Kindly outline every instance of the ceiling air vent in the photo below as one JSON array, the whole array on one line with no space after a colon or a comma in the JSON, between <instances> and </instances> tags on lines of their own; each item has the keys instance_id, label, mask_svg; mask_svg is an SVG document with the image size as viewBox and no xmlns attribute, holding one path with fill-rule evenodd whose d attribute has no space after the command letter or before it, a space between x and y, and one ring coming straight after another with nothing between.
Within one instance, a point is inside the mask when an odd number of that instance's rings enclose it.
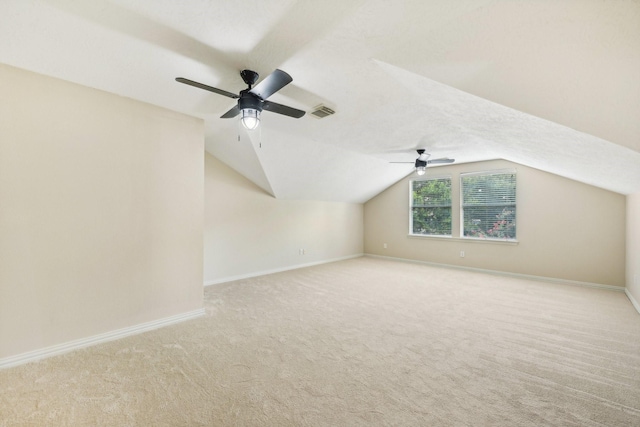
<instances>
[{"instance_id":1,"label":"ceiling air vent","mask_svg":"<svg viewBox=\"0 0 640 427\"><path fill-rule=\"evenodd\" d=\"M335 111L323 105L318 105L310 114L317 118L322 118L335 114Z\"/></svg>"}]
</instances>

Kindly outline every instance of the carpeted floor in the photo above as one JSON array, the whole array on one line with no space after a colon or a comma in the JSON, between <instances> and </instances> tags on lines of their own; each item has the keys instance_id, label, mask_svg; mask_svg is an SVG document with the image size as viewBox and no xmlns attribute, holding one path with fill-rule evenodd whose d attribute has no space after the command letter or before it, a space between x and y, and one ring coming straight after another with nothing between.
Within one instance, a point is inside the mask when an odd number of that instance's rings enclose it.
<instances>
[{"instance_id":1,"label":"carpeted floor","mask_svg":"<svg viewBox=\"0 0 640 427\"><path fill-rule=\"evenodd\" d=\"M206 317L34 363L0 371L0 426L215 426L373 426L640 426L640 317L623 293L566 285L544 283L365 257L213 286L205 289Z\"/></svg>"}]
</instances>

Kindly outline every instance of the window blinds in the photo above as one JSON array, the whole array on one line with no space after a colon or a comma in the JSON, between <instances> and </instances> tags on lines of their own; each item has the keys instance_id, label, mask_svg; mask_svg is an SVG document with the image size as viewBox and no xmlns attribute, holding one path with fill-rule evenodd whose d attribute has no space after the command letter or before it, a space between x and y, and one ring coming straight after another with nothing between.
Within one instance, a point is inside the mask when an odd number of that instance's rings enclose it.
<instances>
[{"instance_id":1,"label":"window blinds","mask_svg":"<svg viewBox=\"0 0 640 427\"><path fill-rule=\"evenodd\" d=\"M516 171L502 171L497 172L461 174L462 202L462 220L463 236L472 238L512 240L516 238Z\"/></svg>"}]
</instances>

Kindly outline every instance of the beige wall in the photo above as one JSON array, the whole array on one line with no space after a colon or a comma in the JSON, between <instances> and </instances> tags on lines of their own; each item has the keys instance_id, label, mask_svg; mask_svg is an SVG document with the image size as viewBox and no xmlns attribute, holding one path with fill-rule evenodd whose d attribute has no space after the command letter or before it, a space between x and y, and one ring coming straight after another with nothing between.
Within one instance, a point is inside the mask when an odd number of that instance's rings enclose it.
<instances>
[{"instance_id":1,"label":"beige wall","mask_svg":"<svg viewBox=\"0 0 640 427\"><path fill-rule=\"evenodd\" d=\"M0 358L24 353L199 309L202 305L203 123L199 120L114 95L6 66L0 65Z\"/></svg>"},{"instance_id":2,"label":"beige wall","mask_svg":"<svg viewBox=\"0 0 640 427\"><path fill-rule=\"evenodd\" d=\"M313 263L359 255L363 250L363 205L359 204L314 201L282 200L274 198L211 155L205 154L205 220L204 243L204 282L209 284L271 271L282 270ZM299 254L300 249L306 250L304 255Z\"/></svg>"},{"instance_id":3,"label":"beige wall","mask_svg":"<svg viewBox=\"0 0 640 427\"><path fill-rule=\"evenodd\" d=\"M454 165L429 169L428 173L436 175L448 174L452 176L454 206L453 210L454 236L459 236L459 173L510 168L517 170L517 244L472 241L458 238L408 237L409 198L408 181L416 177L413 173L366 203L364 213L364 253L445 264L591 283L618 286L625 286L625 196L506 161L493 161ZM460 251L465 251L465 258L460 258ZM387 249L382 248L384 243L388 245Z\"/></svg>"},{"instance_id":4,"label":"beige wall","mask_svg":"<svg viewBox=\"0 0 640 427\"><path fill-rule=\"evenodd\" d=\"M627 196L627 224L626 247L626 285L627 291L635 301L636 307L640 312L640 192L632 195Z\"/></svg>"}]
</instances>

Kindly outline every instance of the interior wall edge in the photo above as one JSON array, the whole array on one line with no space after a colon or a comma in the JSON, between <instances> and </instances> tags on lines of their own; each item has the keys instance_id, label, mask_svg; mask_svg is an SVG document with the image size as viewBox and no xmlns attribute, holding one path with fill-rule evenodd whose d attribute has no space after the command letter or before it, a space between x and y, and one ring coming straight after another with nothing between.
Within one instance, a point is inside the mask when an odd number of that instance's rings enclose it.
<instances>
[{"instance_id":1,"label":"interior wall edge","mask_svg":"<svg viewBox=\"0 0 640 427\"><path fill-rule=\"evenodd\" d=\"M293 265L285 267L261 271L253 272L245 274L233 276L230 276L214 280L206 281L204 283L204 287L208 286L220 284L238 280L246 279L256 277L303 268L324 264L357 258L364 256L364 253L359 253L351 255L306 263Z\"/></svg>"},{"instance_id":2,"label":"interior wall edge","mask_svg":"<svg viewBox=\"0 0 640 427\"><path fill-rule=\"evenodd\" d=\"M206 313L204 308L198 309L152 321L92 336L71 341L47 347L0 359L0 369L9 368L24 364L59 355L84 348L139 334L171 325L203 316Z\"/></svg>"},{"instance_id":3,"label":"interior wall edge","mask_svg":"<svg viewBox=\"0 0 640 427\"><path fill-rule=\"evenodd\" d=\"M92 337L202 308L204 138L205 124L203 119L71 82L0 64L0 232L0 360L52 348L66 349L67 343L92 341Z\"/></svg>"},{"instance_id":4,"label":"interior wall edge","mask_svg":"<svg viewBox=\"0 0 640 427\"><path fill-rule=\"evenodd\" d=\"M624 289L625 293L628 298L638 313L639 315L640 313L640 303L638 303L628 289Z\"/></svg>"},{"instance_id":5,"label":"interior wall edge","mask_svg":"<svg viewBox=\"0 0 640 427\"><path fill-rule=\"evenodd\" d=\"M626 251L626 262L625 269L626 288L625 292L640 314L640 304L637 302L640 301L640 193L637 193L626 196L626 237L625 241Z\"/></svg>"},{"instance_id":6,"label":"interior wall edge","mask_svg":"<svg viewBox=\"0 0 640 427\"><path fill-rule=\"evenodd\" d=\"M625 288L620 286L578 281L556 278L523 274L496 270L485 269L449 264L438 263L426 261L378 255L365 253L364 256L412 263L423 264L431 266L455 269L502 276L539 281L541 282L580 286L620 292L625 292Z\"/></svg>"}]
</instances>

